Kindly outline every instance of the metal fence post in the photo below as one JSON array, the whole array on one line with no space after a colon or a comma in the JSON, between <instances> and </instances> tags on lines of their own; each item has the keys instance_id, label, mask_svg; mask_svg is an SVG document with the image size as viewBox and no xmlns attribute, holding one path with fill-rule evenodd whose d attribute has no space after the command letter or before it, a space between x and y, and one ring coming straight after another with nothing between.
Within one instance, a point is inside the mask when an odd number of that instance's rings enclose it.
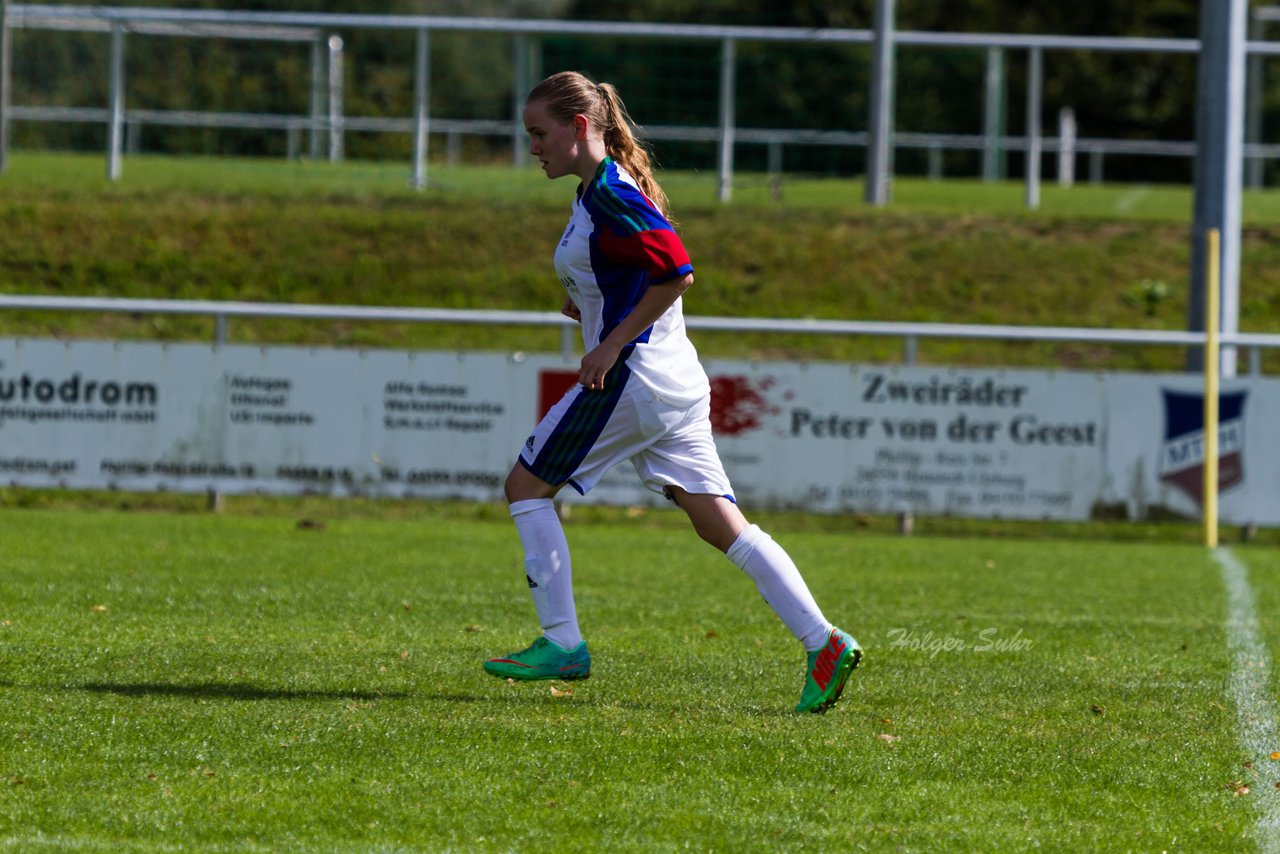
<instances>
[{"instance_id":1,"label":"metal fence post","mask_svg":"<svg viewBox=\"0 0 1280 854\"><path fill-rule=\"evenodd\" d=\"M344 157L344 131L345 121L343 111L344 85L343 56L343 39L335 33L328 38L329 54L329 159L331 163L340 163Z\"/></svg>"},{"instance_id":2,"label":"metal fence post","mask_svg":"<svg viewBox=\"0 0 1280 854\"><path fill-rule=\"evenodd\" d=\"M903 337L903 365L912 366L917 365L918 353L918 335L908 334ZM911 536L914 529L914 513L909 509L901 509L897 515L898 531L901 536Z\"/></svg>"},{"instance_id":3,"label":"metal fence post","mask_svg":"<svg viewBox=\"0 0 1280 854\"><path fill-rule=\"evenodd\" d=\"M109 86L109 112L107 178L112 181L118 180L121 175L124 115L124 26L118 22L113 24L111 32Z\"/></svg>"},{"instance_id":4,"label":"metal fence post","mask_svg":"<svg viewBox=\"0 0 1280 854\"><path fill-rule=\"evenodd\" d=\"M767 144L767 172L771 197L775 202L781 200L782 194L783 150L783 142L774 139Z\"/></svg>"},{"instance_id":5,"label":"metal fence post","mask_svg":"<svg viewBox=\"0 0 1280 854\"><path fill-rule=\"evenodd\" d=\"M718 200L723 203L730 200L732 193L734 162L736 79L736 40L726 37L721 44L719 100L719 121L718 138L719 142L718 163Z\"/></svg>"},{"instance_id":6,"label":"metal fence post","mask_svg":"<svg viewBox=\"0 0 1280 854\"><path fill-rule=\"evenodd\" d=\"M1065 106L1057 112L1057 183L1062 187L1075 187L1075 110Z\"/></svg>"},{"instance_id":7,"label":"metal fence post","mask_svg":"<svg viewBox=\"0 0 1280 854\"><path fill-rule=\"evenodd\" d=\"M9 119L11 95L11 57L12 45L8 14L8 5L6 0L0 0L0 176L6 172L9 143Z\"/></svg>"},{"instance_id":8,"label":"metal fence post","mask_svg":"<svg viewBox=\"0 0 1280 854\"><path fill-rule=\"evenodd\" d=\"M515 34L514 41L512 151L512 165L516 168L522 168L531 162L526 150L523 119L523 110L526 97L534 85L530 75L531 53L529 37L522 34Z\"/></svg>"},{"instance_id":9,"label":"metal fence post","mask_svg":"<svg viewBox=\"0 0 1280 854\"><path fill-rule=\"evenodd\" d=\"M429 62L429 31L424 27L417 31L415 71L415 124L413 146L413 172L412 183L414 188L420 190L425 189L427 182L427 164L429 137L430 111L429 107L430 91Z\"/></svg>"},{"instance_id":10,"label":"metal fence post","mask_svg":"<svg viewBox=\"0 0 1280 854\"><path fill-rule=\"evenodd\" d=\"M1041 116L1042 103L1043 51L1041 47L1031 47L1028 58L1026 171L1025 180L1025 206L1030 209L1038 209L1040 202L1040 195L1042 147Z\"/></svg>"},{"instance_id":11,"label":"metal fence post","mask_svg":"<svg viewBox=\"0 0 1280 854\"><path fill-rule=\"evenodd\" d=\"M1263 62L1265 57L1251 52L1247 58L1246 105L1246 128L1245 137L1246 143L1258 144L1262 143ZM1261 154L1245 157L1246 186L1255 189L1263 187L1265 160ZM1261 41L1263 34L1264 22L1258 15L1258 9L1254 8L1250 21L1250 40Z\"/></svg>"},{"instance_id":12,"label":"metal fence post","mask_svg":"<svg viewBox=\"0 0 1280 854\"><path fill-rule=\"evenodd\" d=\"M871 109L864 194L864 201L875 206L883 206L889 203L893 148L893 107L894 85L895 0L876 0L874 26L871 86Z\"/></svg>"},{"instance_id":13,"label":"metal fence post","mask_svg":"<svg viewBox=\"0 0 1280 854\"><path fill-rule=\"evenodd\" d=\"M309 114L310 118L309 157L318 161L322 153L322 145L321 132L323 124L323 107L325 82L324 63L325 40L319 36L311 45L310 54L311 73Z\"/></svg>"},{"instance_id":14,"label":"metal fence post","mask_svg":"<svg viewBox=\"0 0 1280 854\"><path fill-rule=\"evenodd\" d=\"M572 357L575 352L577 337L575 327L567 324L561 326L560 338L561 352L562 357L567 359Z\"/></svg>"},{"instance_id":15,"label":"metal fence post","mask_svg":"<svg viewBox=\"0 0 1280 854\"><path fill-rule=\"evenodd\" d=\"M1247 9L1247 0L1219 0L1201 5L1200 23L1201 47L1198 65L1196 111L1196 134L1197 152L1194 171L1190 282L1187 329L1194 331L1205 330L1206 268L1204 262L1207 231L1215 228L1220 234L1221 325L1218 332L1233 333L1238 330L1239 312L1241 192L1243 174ZM1222 347L1221 372L1224 379L1236 376L1238 352L1234 344ZM1201 348L1191 348L1187 355L1187 370L1199 370L1204 366Z\"/></svg>"},{"instance_id":16,"label":"metal fence post","mask_svg":"<svg viewBox=\"0 0 1280 854\"><path fill-rule=\"evenodd\" d=\"M985 100L983 146L982 177L984 181L996 181L1003 178L1002 157L1005 107L1004 58L1004 48L990 47L987 51L987 65L985 79Z\"/></svg>"},{"instance_id":17,"label":"metal fence post","mask_svg":"<svg viewBox=\"0 0 1280 854\"><path fill-rule=\"evenodd\" d=\"M228 321L227 314L215 314L214 349L218 350L226 343L228 334ZM222 493L213 486L207 492L208 503L207 507L212 512L221 512L224 505Z\"/></svg>"},{"instance_id":18,"label":"metal fence post","mask_svg":"<svg viewBox=\"0 0 1280 854\"><path fill-rule=\"evenodd\" d=\"M918 353L918 336L909 333L903 337L904 350L903 355L903 364L909 366L917 365ZM899 534L903 536L911 536L914 530L914 513L908 508L899 511L897 518Z\"/></svg>"}]
</instances>

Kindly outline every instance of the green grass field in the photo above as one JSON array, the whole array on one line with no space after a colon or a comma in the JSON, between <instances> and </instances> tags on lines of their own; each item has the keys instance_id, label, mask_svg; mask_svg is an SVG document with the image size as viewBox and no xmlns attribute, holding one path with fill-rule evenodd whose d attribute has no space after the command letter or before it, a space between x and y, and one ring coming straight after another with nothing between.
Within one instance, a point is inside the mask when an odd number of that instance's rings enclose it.
<instances>
[{"instance_id":1,"label":"green grass field","mask_svg":"<svg viewBox=\"0 0 1280 854\"><path fill-rule=\"evenodd\" d=\"M224 514L200 513L204 496L89 495L0 488L0 848L17 851L652 851L1280 851L1280 748L1248 735L1259 718L1276 728L1277 678L1234 652L1242 623L1217 562L1190 525L1027 523L922 518L913 539L890 536L893 520L775 515L761 518L798 561L828 616L854 631L869 654L842 702L826 717L794 716L804 657L743 576L668 513L578 508L570 525L580 612L596 664L589 682L513 686L482 674L480 660L525 646L536 632L516 535L501 506L233 498ZM16 153L0 183L0 292L547 310L559 304L547 250L561 229L570 188L531 169L433 166L426 194L407 189L408 164L302 164L224 159L128 158L120 184L105 181L101 156ZM714 202L714 175L663 175L700 271L689 313L1184 328L1188 188L1045 185L1041 211L1023 211L1021 185L899 180L890 211L862 207L860 183L787 176L778 195L763 176L742 175L728 208ZM236 321L232 341L337 346L557 349L555 332ZM1169 370L1181 353L1078 346L935 342L921 346L923 363ZM1280 193L1246 193L1241 328L1280 332ZM4 316L4 335L210 340L211 321L23 312ZM898 361L898 341L706 335L697 342L706 355ZM1248 569L1262 651L1280 654L1280 534L1232 550ZM1239 696L1241 673L1268 677L1259 695Z\"/></svg>"},{"instance_id":2,"label":"green grass field","mask_svg":"<svg viewBox=\"0 0 1280 854\"><path fill-rule=\"evenodd\" d=\"M452 513L416 504L398 519L331 515L304 527L294 512L202 514L0 509L0 546L5 556L0 619L0 846L17 851L473 851L695 850L952 851L1274 851L1258 816L1276 818L1280 764L1242 742L1231 683L1227 599L1220 570L1206 550L1184 544L913 538L771 526L799 563L828 615L854 631L869 653L841 703L826 716L796 716L802 653L739 572L665 513L570 522L580 614L593 649L594 675L586 683L511 685L482 674L480 659L523 646L536 631L516 537L500 507ZM1257 595L1260 637L1273 656L1280 651L1280 557L1274 549L1235 547Z\"/></svg>"}]
</instances>

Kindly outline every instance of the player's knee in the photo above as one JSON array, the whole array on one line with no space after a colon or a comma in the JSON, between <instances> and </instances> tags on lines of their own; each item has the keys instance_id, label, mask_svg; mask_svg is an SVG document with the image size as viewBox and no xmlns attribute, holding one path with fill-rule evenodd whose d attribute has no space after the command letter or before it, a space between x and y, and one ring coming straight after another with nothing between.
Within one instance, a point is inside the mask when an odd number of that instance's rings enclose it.
<instances>
[{"instance_id":1,"label":"player's knee","mask_svg":"<svg viewBox=\"0 0 1280 854\"><path fill-rule=\"evenodd\" d=\"M723 526L710 524L694 520L694 530L702 540L722 552L726 552L732 544L732 538L727 533Z\"/></svg>"},{"instance_id":2,"label":"player's knee","mask_svg":"<svg viewBox=\"0 0 1280 854\"><path fill-rule=\"evenodd\" d=\"M518 476L516 469L513 469L508 475L504 483L504 494L508 503L524 500L525 496L521 487L521 480Z\"/></svg>"},{"instance_id":3,"label":"player's knee","mask_svg":"<svg viewBox=\"0 0 1280 854\"><path fill-rule=\"evenodd\" d=\"M731 527L721 518L699 514L688 514L692 523L696 534L705 542L722 552L727 552L735 539L736 535Z\"/></svg>"},{"instance_id":4,"label":"player's knee","mask_svg":"<svg viewBox=\"0 0 1280 854\"><path fill-rule=\"evenodd\" d=\"M553 497L557 490L533 474L518 463L509 473L504 483L504 494L508 503L524 500L546 498Z\"/></svg>"}]
</instances>

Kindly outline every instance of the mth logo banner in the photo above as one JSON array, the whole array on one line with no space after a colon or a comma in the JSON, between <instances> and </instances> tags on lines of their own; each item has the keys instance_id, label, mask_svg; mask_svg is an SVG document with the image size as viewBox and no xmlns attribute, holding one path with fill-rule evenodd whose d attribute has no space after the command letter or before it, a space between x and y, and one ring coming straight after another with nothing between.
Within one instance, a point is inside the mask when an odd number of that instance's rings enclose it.
<instances>
[{"instance_id":1,"label":"mth logo banner","mask_svg":"<svg viewBox=\"0 0 1280 854\"><path fill-rule=\"evenodd\" d=\"M1159 472L1161 481L1178 488L1199 506L1203 500L1205 449L1204 394L1162 389L1165 418L1164 439L1160 447ZM1245 435L1244 412L1248 391L1219 394L1219 458L1218 488L1219 494L1244 482L1244 453Z\"/></svg>"}]
</instances>

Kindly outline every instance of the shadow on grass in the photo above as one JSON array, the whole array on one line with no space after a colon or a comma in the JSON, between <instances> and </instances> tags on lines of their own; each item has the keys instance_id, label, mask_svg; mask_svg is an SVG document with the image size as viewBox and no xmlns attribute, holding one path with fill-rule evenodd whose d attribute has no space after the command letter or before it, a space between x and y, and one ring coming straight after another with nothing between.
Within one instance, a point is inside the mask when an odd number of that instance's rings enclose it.
<instances>
[{"instance_id":1,"label":"shadow on grass","mask_svg":"<svg viewBox=\"0 0 1280 854\"><path fill-rule=\"evenodd\" d=\"M786 703L776 706L724 706L700 703L624 700L614 697L573 696L555 697L549 691L525 690L468 693L464 691L419 692L354 690L350 691L270 688L244 683L202 683L188 684L153 682L126 683L106 682L91 682L80 684L63 684L61 690L139 698L168 697L246 702L265 701L347 701L362 702L416 700L460 706L503 706L527 709L538 706L563 709L611 708L647 714L684 714L703 719L746 716L759 719L790 720L808 716L797 716ZM35 687L18 685L0 679L0 688Z\"/></svg>"},{"instance_id":2,"label":"shadow on grass","mask_svg":"<svg viewBox=\"0 0 1280 854\"><path fill-rule=\"evenodd\" d=\"M296 689L275 689L241 683L210 683L188 684L153 683L88 683L68 688L89 692L113 694L130 697L184 697L200 699L224 699L242 701L296 700L347 700L358 701L401 700L410 696L405 692L335 691Z\"/></svg>"}]
</instances>

